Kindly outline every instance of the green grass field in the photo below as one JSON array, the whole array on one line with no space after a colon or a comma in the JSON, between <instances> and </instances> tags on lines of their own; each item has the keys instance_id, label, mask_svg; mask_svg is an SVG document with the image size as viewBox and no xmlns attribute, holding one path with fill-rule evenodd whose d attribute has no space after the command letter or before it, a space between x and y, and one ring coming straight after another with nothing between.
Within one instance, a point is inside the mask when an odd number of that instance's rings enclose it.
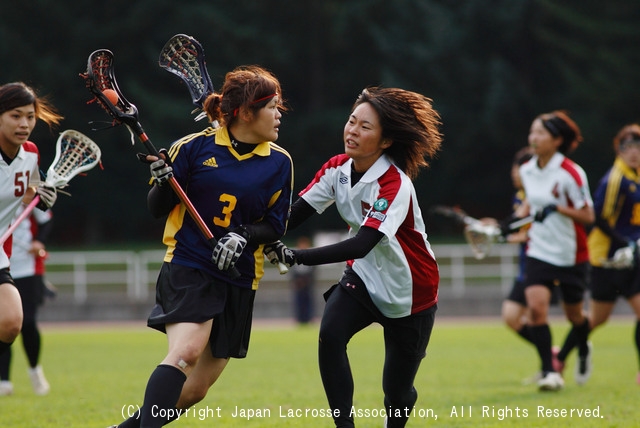
<instances>
[{"instance_id":1,"label":"green grass field","mask_svg":"<svg viewBox=\"0 0 640 428\"><path fill-rule=\"evenodd\" d=\"M408 427L637 427L640 413L637 403L640 386L636 384L637 358L632 346L633 322L629 316L611 322L593 334L595 372L587 385L580 387L573 380L575 353L569 358L565 374L566 388L558 393L541 393L532 385L523 385L522 380L536 372L538 364L534 349L506 329L498 320L437 320L430 345L416 382L419 398ZM42 364L52 387L50 395L39 397L33 394L26 372L26 362L20 346L14 346L13 377L15 395L0 398L0 426L22 428L66 427L103 428L121 421L126 413L141 403L147 378L166 350L165 336L149 329L141 321L138 327L105 325L77 327L46 325L43 329L44 346ZM327 409L316 361L317 326L300 327L255 325L249 355L245 360L233 360L206 399L170 427L331 427L331 418L314 415ZM362 412L376 413L383 407L381 389L382 339L380 327L371 327L355 337L350 346L350 356L356 384L355 407ZM384 417L363 417L355 419L358 427L382 427ZM558 343L567 331L566 320L553 320L554 342ZM539 407L553 411L576 409L572 416L544 417L539 414ZM585 417L586 411L595 409L600 417Z\"/></svg>"}]
</instances>

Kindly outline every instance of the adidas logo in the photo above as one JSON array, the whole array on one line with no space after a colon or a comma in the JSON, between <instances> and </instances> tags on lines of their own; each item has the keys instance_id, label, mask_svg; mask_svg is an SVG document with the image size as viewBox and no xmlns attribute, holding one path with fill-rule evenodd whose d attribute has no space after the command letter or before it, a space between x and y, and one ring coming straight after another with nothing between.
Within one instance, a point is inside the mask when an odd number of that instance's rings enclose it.
<instances>
[{"instance_id":1,"label":"adidas logo","mask_svg":"<svg viewBox=\"0 0 640 428\"><path fill-rule=\"evenodd\" d=\"M210 158L203 162L203 165L217 168L218 166L218 165L214 157Z\"/></svg>"}]
</instances>

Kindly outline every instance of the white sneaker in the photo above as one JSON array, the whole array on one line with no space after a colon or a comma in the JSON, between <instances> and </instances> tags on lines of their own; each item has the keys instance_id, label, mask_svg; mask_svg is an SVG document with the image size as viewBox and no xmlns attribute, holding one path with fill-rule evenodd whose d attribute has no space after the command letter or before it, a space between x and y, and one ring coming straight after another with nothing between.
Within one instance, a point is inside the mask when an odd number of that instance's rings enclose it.
<instances>
[{"instance_id":1,"label":"white sneaker","mask_svg":"<svg viewBox=\"0 0 640 428\"><path fill-rule=\"evenodd\" d=\"M28 372L34 391L36 395L46 395L50 390L50 386L45 377L41 366L39 365L34 368L29 368Z\"/></svg>"},{"instance_id":2,"label":"white sneaker","mask_svg":"<svg viewBox=\"0 0 640 428\"><path fill-rule=\"evenodd\" d=\"M575 380L578 385L584 385L590 377L592 373L593 366L592 362L592 358L593 346L591 341L587 342L588 351L587 355L583 357L579 356L576 363L575 372Z\"/></svg>"},{"instance_id":3,"label":"white sneaker","mask_svg":"<svg viewBox=\"0 0 640 428\"><path fill-rule=\"evenodd\" d=\"M13 393L13 386L11 382L9 381L0 381L0 396L5 396L12 395Z\"/></svg>"},{"instance_id":4,"label":"white sneaker","mask_svg":"<svg viewBox=\"0 0 640 428\"><path fill-rule=\"evenodd\" d=\"M540 391L557 391L563 388L564 384L564 381L560 374L556 372L548 372L542 379L538 381L538 386Z\"/></svg>"}]
</instances>

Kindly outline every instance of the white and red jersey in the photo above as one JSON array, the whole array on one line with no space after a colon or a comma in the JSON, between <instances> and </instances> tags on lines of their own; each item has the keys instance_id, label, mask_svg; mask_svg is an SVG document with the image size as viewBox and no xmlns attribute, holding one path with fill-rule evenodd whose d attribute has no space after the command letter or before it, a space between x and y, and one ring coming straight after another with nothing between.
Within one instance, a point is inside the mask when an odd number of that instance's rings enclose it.
<instances>
[{"instance_id":1,"label":"white and red jersey","mask_svg":"<svg viewBox=\"0 0 640 428\"><path fill-rule=\"evenodd\" d=\"M35 254L31 251L32 242L37 235L38 227L43 224L51 220L52 216L51 210L43 211L37 208L35 208L29 217L22 221L16 228L13 233L13 240L12 253L10 257L11 269L10 267L11 276L16 279L45 274L44 257ZM16 217L20 215L24 210L24 206L21 206L16 213Z\"/></svg>"},{"instance_id":2,"label":"white and red jersey","mask_svg":"<svg viewBox=\"0 0 640 428\"><path fill-rule=\"evenodd\" d=\"M412 182L388 157L382 155L352 188L351 181L352 160L345 154L332 157L316 175L314 179L299 195L320 214L335 202L338 212L349 227L349 236L355 236L363 225L381 231L386 236L363 258L348 262L364 282L375 305L388 318L398 318L422 311L436 304L438 299L439 269L429 242Z\"/></svg>"},{"instance_id":3,"label":"white and red jersey","mask_svg":"<svg viewBox=\"0 0 640 428\"><path fill-rule=\"evenodd\" d=\"M580 209L586 206L593 206L586 174L581 167L560 153L556 153L544 168L539 168L537 155L520 167L520 174L527 199L530 205L532 214L541 211L545 206L552 204ZM554 212L546 217L543 222L534 222L528 233L527 256L535 258L556 266L570 266L589 261L585 226L560 213Z\"/></svg>"},{"instance_id":4,"label":"white and red jersey","mask_svg":"<svg viewBox=\"0 0 640 428\"><path fill-rule=\"evenodd\" d=\"M32 186L39 181L39 153L35 144L28 141L23 143L14 159L8 165L1 155L0 158L0 234L4 233L10 226L15 216L16 211L20 206L29 186ZM11 253L11 237L4 244L0 252L0 269L9 267L9 257Z\"/></svg>"}]
</instances>

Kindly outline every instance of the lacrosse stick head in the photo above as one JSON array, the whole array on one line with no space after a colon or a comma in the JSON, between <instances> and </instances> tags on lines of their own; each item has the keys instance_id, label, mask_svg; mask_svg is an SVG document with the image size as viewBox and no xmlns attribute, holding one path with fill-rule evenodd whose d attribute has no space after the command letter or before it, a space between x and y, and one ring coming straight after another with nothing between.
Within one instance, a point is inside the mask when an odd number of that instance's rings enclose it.
<instances>
[{"instance_id":1,"label":"lacrosse stick head","mask_svg":"<svg viewBox=\"0 0 640 428\"><path fill-rule=\"evenodd\" d=\"M177 76L185 83L189 91L194 105L201 110L205 99L211 94L215 92L206 65L204 51L200 43L193 37L183 34L176 34L165 45L162 49L159 56L159 63L160 67ZM203 115L198 115L197 121Z\"/></svg>"},{"instance_id":2,"label":"lacrosse stick head","mask_svg":"<svg viewBox=\"0 0 640 428\"><path fill-rule=\"evenodd\" d=\"M52 163L47 172L46 183L57 188L65 187L72 178L80 173L91 169L99 163L101 158L101 151L97 144L88 137L78 131L72 130L66 130L60 134L56 144L56 154Z\"/></svg>"},{"instance_id":3,"label":"lacrosse stick head","mask_svg":"<svg viewBox=\"0 0 640 428\"><path fill-rule=\"evenodd\" d=\"M131 104L124 96L117 83L114 72L114 56L112 52L106 49L100 49L91 53L88 59L86 73L81 75L85 80L85 85L95 98L89 102L96 101L118 124L122 123L133 129L139 128L138 119L138 111L135 105ZM104 91L108 89L113 90L118 95L118 99L115 104L105 95Z\"/></svg>"},{"instance_id":4,"label":"lacrosse stick head","mask_svg":"<svg viewBox=\"0 0 640 428\"><path fill-rule=\"evenodd\" d=\"M464 236L467 242L470 246L475 257L478 260L484 259L488 255L493 244L498 238L500 235L500 230L497 226L490 224L484 224L479 221L465 225L464 232Z\"/></svg>"}]
</instances>

